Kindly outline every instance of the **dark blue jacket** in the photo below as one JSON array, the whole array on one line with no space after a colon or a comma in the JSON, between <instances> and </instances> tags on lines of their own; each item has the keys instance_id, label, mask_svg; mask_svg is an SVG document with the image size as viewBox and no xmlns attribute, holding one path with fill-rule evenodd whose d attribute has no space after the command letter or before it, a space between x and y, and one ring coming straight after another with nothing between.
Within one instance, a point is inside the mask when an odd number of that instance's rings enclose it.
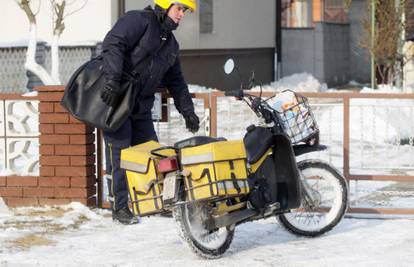
<instances>
[{"instance_id":1,"label":"dark blue jacket","mask_svg":"<svg viewBox=\"0 0 414 267\"><path fill-rule=\"evenodd\" d=\"M153 105L155 89L159 87L166 87L174 99L175 106L181 114L185 114L194 110L193 103L186 83L183 77L179 57L179 46L172 32L178 25L165 15L165 11L160 8L153 9L150 7L139 11L130 11L120 18L106 36L103 42L104 71L106 79L120 82L124 71L131 73L135 72L136 76L139 81L137 88L139 90L137 102L133 113L135 118L143 119L147 119L151 118L151 110Z\"/></svg>"}]
</instances>

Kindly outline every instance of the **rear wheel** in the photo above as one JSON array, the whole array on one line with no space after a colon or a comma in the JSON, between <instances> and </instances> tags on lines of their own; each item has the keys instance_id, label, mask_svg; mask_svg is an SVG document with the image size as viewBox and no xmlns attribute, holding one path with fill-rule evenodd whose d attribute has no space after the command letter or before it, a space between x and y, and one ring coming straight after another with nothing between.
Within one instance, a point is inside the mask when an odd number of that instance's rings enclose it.
<instances>
[{"instance_id":1,"label":"rear wheel","mask_svg":"<svg viewBox=\"0 0 414 267\"><path fill-rule=\"evenodd\" d=\"M178 206L173 210L173 215L179 227L180 236L198 256L210 259L219 257L227 251L233 239L235 227L234 225L217 229L212 231L206 229L206 224L210 218L210 209L208 203L204 202L194 202Z\"/></svg>"},{"instance_id":2,"label":"rear wheel","mask_svg":"<svg viewBox=\"0 0 414 267\"><path fill-rule=\"evenodd\" d=\"M338 171L328 164L324 162L312 160L306 160L298 163L298 167L300 171L302 183L303 184L301 206L297 209L293 210L289 213L279 215L279 220L282 226L292 233L302 236L313 237L321 235L327 232L337 225L343 217L347 209L348 197L347 184L344 177Z\"/></svg>"}]
</instances>

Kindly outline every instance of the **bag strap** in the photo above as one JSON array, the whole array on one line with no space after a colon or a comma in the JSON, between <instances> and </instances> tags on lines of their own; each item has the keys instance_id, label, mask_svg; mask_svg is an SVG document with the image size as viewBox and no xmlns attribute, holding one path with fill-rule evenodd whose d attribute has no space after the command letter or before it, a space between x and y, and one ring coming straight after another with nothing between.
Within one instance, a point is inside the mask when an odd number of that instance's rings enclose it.
<instances>
[{"instance_id":1,"label":"bag strap","mask_svg":"<svg viewBox=\"0 0 414 267\"><path fill-rule=\"evenodd\" d=\"M151 189L157 182L155 179L153 180L152 180L147 184L144 186L144 191L137 191L135 192L139 195L144 195L148 194Z\"/></svg>"},{"instance_id":2,"label":"bag strap","mask_svg":"<svg viewBox=\"0 0 414 267\"><path fill-rule=\"evenodd\" d=\"M153 58L157 56L158 52L162 49L167 42L168 38L166 36L162 36L161 39L161 43L157 49L147 55L142 61L138 63L134 66L132 71L131 74L135 77L143 71L153 59Z\"/></svg>"}]
</instances>

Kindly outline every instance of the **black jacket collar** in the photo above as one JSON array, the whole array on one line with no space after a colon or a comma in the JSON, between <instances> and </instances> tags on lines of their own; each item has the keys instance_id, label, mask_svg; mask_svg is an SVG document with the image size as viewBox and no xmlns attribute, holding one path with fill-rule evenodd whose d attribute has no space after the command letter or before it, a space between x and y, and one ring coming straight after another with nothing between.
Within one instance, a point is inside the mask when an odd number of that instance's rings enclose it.
<instances>
[{"instance_id":1,"label":"black jacket collar","mask_svg":"<svg viewBox=\"0 0 414 267\"><path fill-rule=\"evenodd\" d=\"M154 9L150 6L146 7L145 10L152 10L156 16L158 21L159 22L163 33L170 33L178 28L178 24L173 21L167 14L166 10L165 10L157 5L156 4Z\"/></svg>"}]
</instances>

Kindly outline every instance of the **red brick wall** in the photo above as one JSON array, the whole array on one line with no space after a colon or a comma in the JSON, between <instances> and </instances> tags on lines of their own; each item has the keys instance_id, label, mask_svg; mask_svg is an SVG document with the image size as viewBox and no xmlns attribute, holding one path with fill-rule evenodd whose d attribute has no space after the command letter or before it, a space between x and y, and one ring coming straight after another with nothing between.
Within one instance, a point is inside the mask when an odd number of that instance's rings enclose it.
<instances>
[{"instance_id":1,"label":"red brick wall","mask_svg":"<svg viewBox=\"0 0 414 267\"><path fill-rule=\"evenodd\" d=\"M0 195L8 206L46 205L63 204L77 201L89 206L96 206L96 189L95 184L96 180L95 167L95 143L94 128L86 125L75 119L62 108L60 104L64 88L60 86L37 87L39 102L39 129L40 177L24 177L18 176L0 177Z\"/></svg>"}]
</instances>

